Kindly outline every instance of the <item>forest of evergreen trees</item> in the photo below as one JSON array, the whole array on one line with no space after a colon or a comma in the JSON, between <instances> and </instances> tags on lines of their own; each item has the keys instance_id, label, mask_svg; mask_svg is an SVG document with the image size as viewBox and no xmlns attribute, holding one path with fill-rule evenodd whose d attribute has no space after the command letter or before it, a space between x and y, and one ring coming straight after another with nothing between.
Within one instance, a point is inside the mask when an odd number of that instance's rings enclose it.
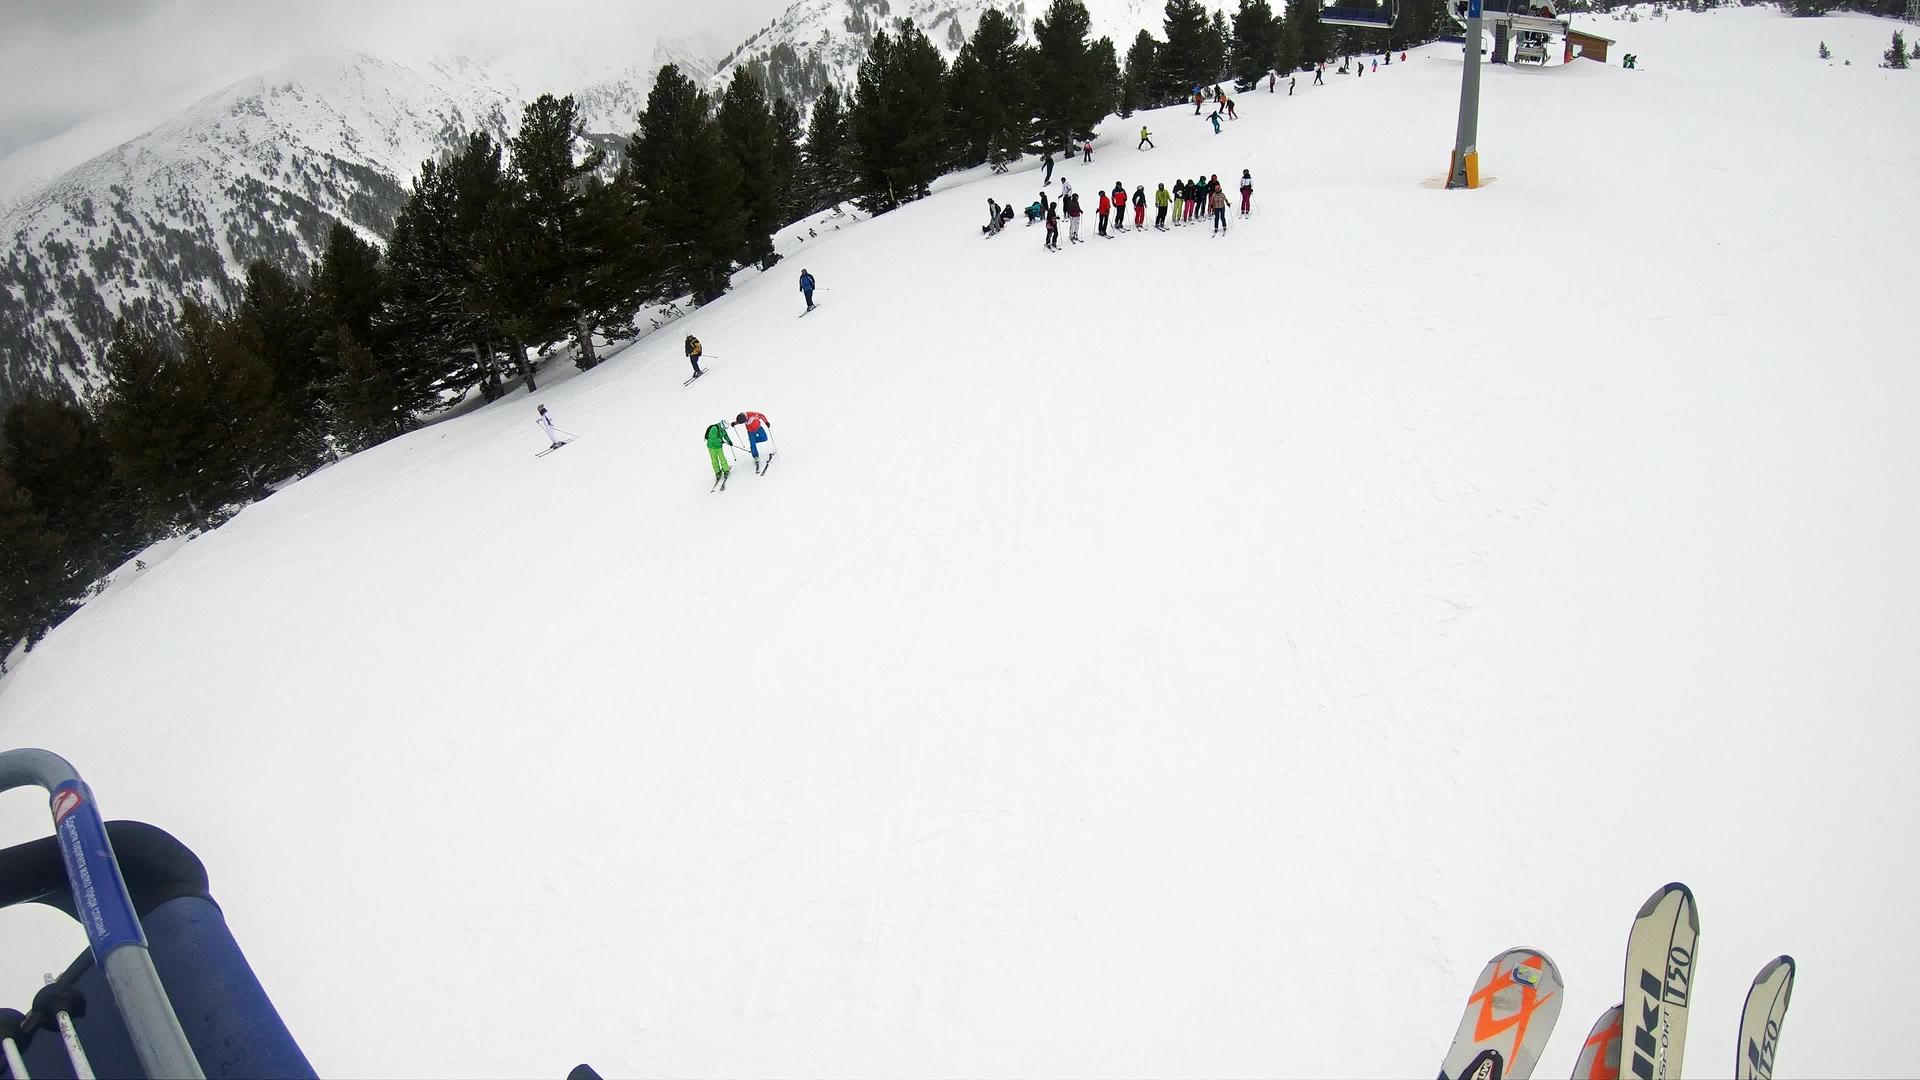
<instances>
[{"instance_id":1,"label":"forest of evergreen trees","mask_svg":"<svg viewBox=\"0 0 1920 1080\"><path fill-rule=\"evenodd\" d=\"M314 266L249 265L231 311L188 304L167 335L118 324L106 358L107 382L83 404L30 396L13 403L0 427L0 658L63 618L114 568L160 537L209 528L286 480L404 432L475 391L492 401L518 383L535 390L538 359L565 349L582 369L600 362L593 342L631 338L637 311L685 297L704 304L723 295L735 268L776 262L771 234L799 217L852 200L874 214L924 196L942 172L984 164L1002 168L1023 155L1089 138L1106 115L1179 100L1192 84L1243 81L1384 42L1318 25L1316 0L1240 1L1231 17L1196 0L1166 0L1162 37L1141 31L1121 60L1112 41L1092 38L1081 0L1052 0L1031 26L1031 45L1006 13L988 10L951 65L918 27L907 21L877 32L850 88L826 87L806 117L765 89L754 67L739 68L717 101L673 66L661 70L625 152L609 161L583 137L573 98L544 95L525 107L517 135L506 146L476 132L456 152L423 164L385 245L336 224ZM1443 28L1437 0L1407 0L1392 47L1428 41Z\"/></svg>"}]
</instances>

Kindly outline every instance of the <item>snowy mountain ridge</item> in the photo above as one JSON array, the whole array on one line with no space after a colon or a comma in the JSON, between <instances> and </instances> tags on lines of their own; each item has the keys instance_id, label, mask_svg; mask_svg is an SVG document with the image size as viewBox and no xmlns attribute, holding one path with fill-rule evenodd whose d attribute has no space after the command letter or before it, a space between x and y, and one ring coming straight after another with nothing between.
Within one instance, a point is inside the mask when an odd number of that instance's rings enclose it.
<instances>
[{"instance_id":1,"label":"snowy mountain ridge","mask_svg":"<svg viewBox=\"0 0 1920 1080\"><path fill-rule=\"evenodd\" d=\"M185 298L230 304L237 296L234 278L255 257L287 264L314 257L336 219L371 235L387 232L418 166L474 128L504 133L519 111L521 91L481 65L461 59L411 66L357 52L341 51L305 56L209 95L161 125L68 171L14 206L0 222L7 249L0 262L0 400L20 387L79 388L97 381L115 314L157 327L171 319Z\"/></svg>"},{"instance_id":2,"label":"snowy mountain ridge","mask_svg":"<svg viewBox=\"0 0 1920 1080\"><path fill-rule=\"evenodd\" d=\"M1026 42L1031 42L1033 21L1047 8L1042 0L799 0L767 26L754 34L719 62L713 81L719 87L741 66L751 65L763 73L774 96L783 96L804 108L829 84L849 88L876 32L911 18L950 63L974 32L983 13L993 7L1010 14ZM1093 38L1110 37L1121 56L1140 29L1161 33L1165 5L1159 0L1086 0Z\"/></svg>"},{"instance_id":3,"label":"snowy mountain ridge","mask_svg":"<svg viewBox=\"0 0 1920 1080\"><path fill-rule=\"evenodd\" d=\"M536 92L493 66L460 56L405 62L348 49L304 56L216 91L148 131L37 186L21 182L0 213L0 235L7 245L0 269L0 403L26 388L78 392L102 379L104 356L115 315L158 328L172 321L184 299L231 305L246 263L263 257L289 267L315 258L333 221L343 221L373 239L388 233L420 164L452 148L474 129L509 138L525 102ZM618 146L629 135L659 67L671 61L702 81L713 75L701 41L660 41L651 58L576 90L586 128L601 145ZM33 155L24 155L15 170L30 176Z\"/></svg>"}]
</instances>

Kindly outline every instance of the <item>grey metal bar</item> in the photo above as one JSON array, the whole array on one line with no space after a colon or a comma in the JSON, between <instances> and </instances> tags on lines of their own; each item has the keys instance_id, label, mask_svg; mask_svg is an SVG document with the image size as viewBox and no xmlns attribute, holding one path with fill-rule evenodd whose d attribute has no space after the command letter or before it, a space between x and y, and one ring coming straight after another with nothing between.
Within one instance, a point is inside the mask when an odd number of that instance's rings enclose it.
<instances>
[{"instance_id":1,"label":"grey metal bar","mask_svg":"<svg viewBox=\"0 0 1920 1080\"><path fill-rule=\"evenodd\" d=\"M111 988L141 1064L150 1077L204 1080L204 1075L157 974L91 792L66 760L43 749L19 749L0 753L0 791L35 785L48 791L62 854L92 952ZM105 858L89 859L88 847Z\"/></svg>"}]
</instances>

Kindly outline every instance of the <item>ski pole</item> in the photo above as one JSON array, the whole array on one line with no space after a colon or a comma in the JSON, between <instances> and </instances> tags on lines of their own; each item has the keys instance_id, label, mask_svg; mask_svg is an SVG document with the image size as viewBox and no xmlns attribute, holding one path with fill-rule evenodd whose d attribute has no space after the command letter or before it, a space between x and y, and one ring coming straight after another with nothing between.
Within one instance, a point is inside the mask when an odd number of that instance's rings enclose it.
<instances>
[{"instance_id":1,"label":"ski pole","mask_svg":"<svg viewBox=\"0 0 1920 1080\"><path fill-rule=\"evenodd\" d=\"M34 1008L37 1013L53 1016L60 1032L77 1080L97 1080L80 1041L72 1017L85 1017L85 1000L71 990L57 987L54 974L46 973L43 988L35 997Z\"/></svg>"},{"instance_id":2,"label":"ski pole","mask_svg":"<svg viewBox=\"0 0 1920 1080\"><path fill-rule=\"evenodd\" d=\"M566 430L555 427L553 430L570 438L579 438L576 434Z\"/></svg>"}]
</instances>

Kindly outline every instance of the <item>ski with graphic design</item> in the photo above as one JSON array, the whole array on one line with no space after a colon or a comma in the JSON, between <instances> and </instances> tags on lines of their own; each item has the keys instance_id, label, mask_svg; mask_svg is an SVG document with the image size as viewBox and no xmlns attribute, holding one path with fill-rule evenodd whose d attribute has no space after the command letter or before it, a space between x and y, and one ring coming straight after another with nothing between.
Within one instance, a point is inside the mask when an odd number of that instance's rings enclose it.
<instances>
[{"instance_id":1,"label":"ski with graphic design","mask_svg":"<svg viewBox=\"0 0 1920 1080\"><path fill-rule=\"evenodd\" d=\"M1545 954L1530 948L1514 948L1495 956L1483 969L1470 996L1454 1040L1442 1064L1439 1080L1525 1080L1530 1076L1551 1033L1561 1007L1563 984L1557 967Z\"/></svg>"},{"instance_id":2,"label":"ski with graphic design","mask_svg":"<svg viewBox=\"0 0 1920 1080\"><path fill-rule=\"evenodd\" d=\"M1700 926L1693 894L1683 883L1670 883L1652 895L1638 912L1629 937L1623 991L1623 1069L1638 1080L1679 1080L1681 1071Z\"/></svg>"},{"instance_id":3,"label":"ski with graphic design","mask_svg":"<svg viewBox=\"0 0 1920 1080\"><path fill-rule=\"evenodd\" d=\"M1742 1014L1735 1080L1771 1080L1781 1027L1789 1004L1797 966L1791 956L1781 955L1764 966L1752 983Z\"/></svg>"},{"instance_id":4,"label":"ski with graphic design","mask_svg":"<svg viewBox=\"0 0 1920 1080\"><path fill-rule=\"evenodd\" d=\"M1592 1028L1583 1046L1572 1074L1573 1080L1619 1080L1620 1057L1623 1029L1623 1009L1621 1005L1615 1005L1606 1010Z\"/></svg>"}]
</instances>

